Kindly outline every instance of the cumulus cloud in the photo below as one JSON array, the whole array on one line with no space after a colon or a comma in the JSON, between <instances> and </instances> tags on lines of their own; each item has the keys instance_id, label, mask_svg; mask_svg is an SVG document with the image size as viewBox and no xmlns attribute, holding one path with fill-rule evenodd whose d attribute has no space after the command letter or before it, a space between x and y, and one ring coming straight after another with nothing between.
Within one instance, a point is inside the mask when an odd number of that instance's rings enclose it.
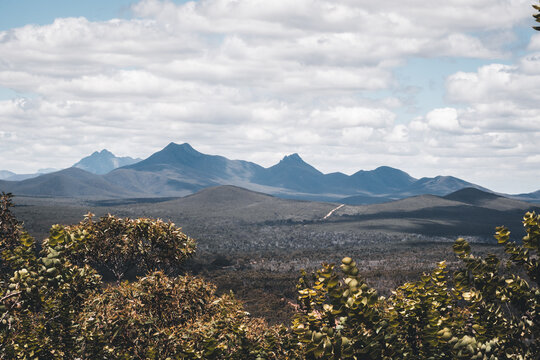
<instances>
[{"instance_id":1,"label":"cumulus cloud","mask_svg":"<svg viewBox=\"0 0 540 360\"><path fill-rule=\"evenodd\" d=\"M493 64L481 67L477 72L471 73L466 73L460 72L448 77L447 82L448 96L450 100L458 102L479 102L489 103L497 101L511 101L522 104L537 104L540 99L540 95L537 91L540 78L540 56L531 55L521 60L522 66L511 66L499 64Z\"/></svg>"},{"instance_id":2,"label":"cumulus cloud","mask_svg":"<svg viewBox=\"0 0 540 360\"><path fill-rule=\"evenodd\" d=\"M24 172L48 166L63 167L96 150L106 148L120 155L145 157L172 141L188 141L202 151L255 161L269 167L285 153L298 152L325 171L353 171L385 164L407 169L422 175L442 158L457 176L463 175L462 158L486 158L494 154L535 157L534 151L527 141L538 141L539 61L540 37L533 36L526 55L513 65L490 64L472 72L456 72L446 82L448 105L428 111L425 115L411 120L398 117L404 104L393 95L400 85L393 72L410 57L461 57L484 59L506 55L511 36L494 36L530 19L529 0L473 1L451 0L441 3L412 0L405 7L402 1L330 0L265 1L259 0L203 0L176 5L169 1L143 0L132 6L133 18L94 22L83 18L60 18L45 26L29 25L0 32L0 86L29 96L0 101L0 151L3 168ZM518 136L531 129L523 139Z\"/></svg>"},{"instance_id":3,"label":"cumulus cloud","mask_svg":"<svg viewBox=\"0 0 540 360\"><path fill-rule=\"evenodd\" d=\"M533 165L538 162L538 144L540 140L540 64L540 54L532 52L523 56L512 65L494 63L480 67L474 72L458 72L449 76L446 81L447 99L455 103L455 107L442 108L429 111L425 116L414 119L408 125L411 136L417 141L419 154L428 154L444 160L444 164L455 173L470 179L482 179L486 184L516 192L519 187L525 187L530 191L538 187L537 180L537 168ZM509 184L513 180L516 186Z\"/></svg>"},{"instance_id":4,"label":"cumulus cloud","mask_svg":"<svg viewBox=\"0 0 540 360\"><path fill-rule=\"evenodd\" d=\"M437 131L454 132L458 132L462 129L460 124L458 120L458 114L456 109L452 108L442 108L440 109L435 109L431 111L426 115L426 119L429 127Z\"/></svg>"}]
</instances>

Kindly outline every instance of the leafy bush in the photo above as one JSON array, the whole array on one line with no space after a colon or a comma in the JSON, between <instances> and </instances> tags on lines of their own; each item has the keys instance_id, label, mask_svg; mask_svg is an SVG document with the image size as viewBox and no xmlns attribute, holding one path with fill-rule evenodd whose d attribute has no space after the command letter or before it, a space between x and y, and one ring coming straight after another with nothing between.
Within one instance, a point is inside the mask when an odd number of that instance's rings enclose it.
<instances>
[{"instance_id":1,"label":"leafy bush","mask_svg":"<svg viewBox=\"0 0 540 360\"><path fill-rule=\"evenodd\" d=\"M74 263L79 265L87 264L96 269L103 269L112 274L117 281L122 280L129 270L141 274L158 269L170 271L179 267L185 259L193 255L195 248L195 241L181 232L181 229L170 222L166 223L160 220L154 220L146 218L133 219L125 218L118 218L109 214L94 223L92 214L88 214L81 223L71 226L56 225L52 227L49 238L45 240L44 246L54 248L60 251L65 250L65 255Z\"/></svg>"},{"instance_id":2,"label":"leafy bush","mask_svg":"<svg viewBox=\"0 0 540 360\"><path fill-rule=\"evenodd\" d=\"M267 329L261 320L251 319L238 302L230 295L216 296L214 287L200 279L189 276L180 276L173 279L168 277L161 272L154 272L132 283L125 282L116 287L110 287L102 293L90 299L84 306L84 311L79 314L79 325L83 334L78 347L85 350L85 356L92 358L161 358L174 357L186 359L248 359L264 352L265 337L279 340L279 328Z\"/></svg>"},{"instance_id":3,"label":"leafy bush","mask_svg":"<svg viewBox=\"0 0 540 360\"><path fill-rule=\"evenodd\" d=\"M292 328L301 343L301 349L307 358L330 359L538 359L540 352L539 346L540 322L540 291L537 286L540 275L539 255L540 249L540 216L528 212L523 219L527 234L523 239L523 246L509 241L509 231L503 227L497 228L496 237L503 246L510 259L504 267L496 256L490 255L484 259L472 256L469 244L463 239L458 239L454 245L454 251L464 265L451 277L442 261L431 274L425 274L419 281L402 285L388 298L380 297L358 275L358 268L351 258L343 258L340 275L333 266L327 264L312 277L303 274L299 286L299 300L301 307L293 322ZM518 275L520 271L524 273L524 277Z\"/></svg>"}]
</instances>

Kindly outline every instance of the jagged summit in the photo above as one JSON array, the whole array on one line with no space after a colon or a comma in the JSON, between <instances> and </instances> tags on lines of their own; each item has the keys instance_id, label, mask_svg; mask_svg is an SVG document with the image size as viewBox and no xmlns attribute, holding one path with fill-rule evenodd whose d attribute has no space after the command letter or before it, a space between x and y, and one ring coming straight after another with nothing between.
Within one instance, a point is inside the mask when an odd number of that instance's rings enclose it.
<instances>
[{"instance_id":1,"label":"jagged summit","mask_svg":"<svg viewBox=\"0 0 540 360\"><path fill-rule=\"evenodd\" d=\"M212 156L203 154L194 149L191 145L187 143L179 144L172 142L161 150L153 154L146 159L133 165L125 167L127 168L139 170L152 171L157 169L161 169L165 167L177 168L182 167L199 167L203 165L204 160Z\"/></svg>"},{"instance_id":2,"label":"jagged summit","mask_svg":"<svg viewBox=\"0 0 540 360\"><path fill-rule=\"evenodd\" d=\"M299 162L304 163L304 160L300 157L298 153L292 153L294 154L284 156L282 160L279 162Z\"/></svg>"},{"instance_id":3,"label":"jagged summit","mask_svg":"<svg viewBox=\"0 0 540 360\"><path fill-rule=\"evenodd\" d=\"M188 143L176 144L178 143L171 142L164 148L160 151L154 154L147 159L151 159L157 155L159 155L168 161L173 161L178 158L182 156L202 156L205 155L196 150ZM172 156L175 158L168 158L168 156Z\"/></svg>"},{"instance_id":4,"label":"jagged summit","mask_svg":"<svg viewBox=\"0 0 540 360\"><path fill-rule=\"evenodd\" d=\"M201 154L201 153L194 149L189 143L185 143L179 144L172 142L170 142L167 146L160 151L161 152L183 152L193 154Z\"/></svg>"},{"instance_id":5,"label":"jagged summit","mask_svg":"<svg viewBox=\"0 0 540 360\"><path fill-rule=\"evenodd\" d=\"M282 160L277 164L269 168L271 170L279 170L277 169L288 170L293 168L296 169L302 169L313 173L322 175L322 173L318 170L309 164L304 161L297 153L292 153L294 154L284 156Z\"/></svg>"},{"instance_id":6,"label":"jagged summit","mask_svg":"<svg viewBox=\"0 0 540 360\"><path fill-rule=\"evenodd\" d=\"M102 149L101 151L96 151L90 156L96 156L98 155L110 157L114 157L114 154L106 149Z\"/></svg>"},{"instance_id":7,"label":"jagged summit","mask_svg":"<svg viewBox=\"0 0 540 360\"><path fill-rule=\"evenodd\" d=\"M94 152L90 155L80 160L80 161L73 165L73 167L79 168L95 174L99 174L100 175L105 174L117 168L135 163L141 160L128 157L117 157L111 152L106 149L102 149L104 150Z\"/></svg>"}]
</instances>

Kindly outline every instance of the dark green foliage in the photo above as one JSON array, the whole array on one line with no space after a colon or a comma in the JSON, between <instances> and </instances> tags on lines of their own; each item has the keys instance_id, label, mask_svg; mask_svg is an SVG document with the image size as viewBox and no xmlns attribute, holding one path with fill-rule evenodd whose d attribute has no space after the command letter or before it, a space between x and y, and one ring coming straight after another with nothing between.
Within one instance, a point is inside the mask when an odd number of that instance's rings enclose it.
<instances>
[{"instance_id":1,"label":"dark green foliage","mask_svg":"<svg viewBox=\"0 0 540 360\"><path fill-rule=\"evenodd\" d=\"M201 279L189 276L170 278L159 272L154 272L132 283L125 282L116 287L110 287L101 294L90 299L78 317L83 336L78 347L85 350L85 355L91 358L142 358L223 359L249 359L265 354L270 358L283 358L286 353L279 350L282 346L269 346L285 340L280 334L284 332L278 328L267 328L261 320L250 318L239 303L230 295L218 297L215 293L215 288Z\"/></svg>"},{"instance_id":2,"label":"dark green foliage","mask_svg":"<svg viewBox=\"0 0 540 360\"><path fill-rule=\"evenodd\" d=\"M58 247L66 250L66 256L73 262L77 264L88 264L94 268L108 270L118 281L123 279L128 271L133 271L139 274L158 269L170 271L180 266L184 260L192 255L195 250L195 241L181 232L173 223L145 218L134 219L124 218L118 218L109 214L94 222L92 218L92 214L88 214L82 222L76 225L68 226L55 225L51 229L49 238L45 240L45 246Z\"/></svg>"},{"instance_id":3,"label":"dark green foliage","mask_svg":"<svg viewBox=\"0 0 540 360\"><path fill-rule=\"evenodd\" d=\"M9 277L8 275L18 268L23 267L34 260L35 254L35 244L33 239L25 232L20 224L11 212L9 208L13 206L12 199L12 194L0 193L0 282L5 283Z\"/></svg>"},{"instance_id":4,"label":"dark green foliage","mask_svg":"<svg viewBox=\"0 0 540 360\"><path fill-rule=\"evenodd\" d=\"M336 272L333 265L324 265L312 281L304 274L299 285L299 298L301 309L294 319L293 330L302 343L301 347L307 358L329 359L537 359L540 355L539 343L540 325L540 292L538 288L540 241L540 217L534 213L526 213L523 222L527 233L521 245L509 241L509 231L502 227L497 228L496 237L511 259L503 266L497 256L489 255L484 259L473 256L469 245L464 239L458 239L454 245L454 251L462 262L460 269L450 276L443 261L431 274L425 274L419 281L402 285L387 298L377 296L358 275L358 269L352 259L344 257L341 267L342 275ZM523 272L525 277L518 276Z\"/></svg>"},{"instance_id":5,"label":"dark green foliage","mask_svg":"<svg viewBox=\"0 0 540 360\"><path fill-rule=\"evenodd\" d=\"M5 278L0 289L0 358L38 358L47 359L72 357L75 350L73 345L77 335L74 319L86 298L100 287L101 283L100 277L88 266L79 267L70 263L60 250L50 247L45 247L43 256L38 256L33 238L25 233L9 211L12 196L3 194L0 198L2 232L0 240L2 264L6 264L3 268L2 278Z\"/></svg>"}]
</instances>

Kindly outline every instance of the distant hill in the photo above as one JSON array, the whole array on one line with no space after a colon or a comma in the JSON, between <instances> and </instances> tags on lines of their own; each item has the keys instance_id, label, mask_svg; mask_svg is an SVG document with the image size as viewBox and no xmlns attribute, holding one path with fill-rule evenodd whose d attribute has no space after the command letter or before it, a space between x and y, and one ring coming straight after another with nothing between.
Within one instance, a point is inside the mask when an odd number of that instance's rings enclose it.
<instances>
[{"instance_id":1,"label":"distant hill","mask_svg":"<svg viewBox=\"0 0 540 360\"><path fill-rule=\"evenodd\" d=\"M21 181L0 181L0 191L11 192L18 195L39 196L72 197L111 198L133 196L134 194L122 188L108 182L102 177L77 168L70 168L60 171Z\"/></svg>"},{"instance_id":2,"label":"distant hill","mask_svg":"<svg viewBox=\"0 0 540 360\"><path fill-rule=\"evenodd\" d=\"M408 174L400 170L386 166L382 166L370 171L361 170L357 172L350 177L350 180L355 188L359 188L373 194L387 194L399 191L410 186L416 182L416 179L412 177Z\"/></svg>"},{"instance_id":3,"label":"distant hill","mask_svg":"<svg viewBox=\"0 0 540 360\"><path fill-rule=\"evenodd\" d=\"M521 194L511 196L512 198L524 201L536 203L540 203L540 190L531 193Z\"/></svg>"},{"instance_id":4,"label":"distant hill","mask_svg":"<svg viewBox=\"0 0 540 360\"><path fill-rule=\"evenodd\" d=\"M168 206L177 211L195 214L204 218L208 217L233 219L252 222L274 221L282 219L299 220L308 219L312 220L321 218L336 206L336 204L314 202L284 199L248 190L234 186L218 186L204 189L197 193L186 197L159 204L161 208Z\"/></svg>"},{"instance_id":5,"label":"distant hill","mask_svg":"<svg viewBox=\"0 0 540 360\"><path fill-rule=\"evenodd\" d=\"M117 168L124 166L133 164L137 162L141 161L141 159L136 159L129 157L118 157L109 151L104 149L99 152L97 151L86 157L85 157L78 162L73 165L73 167L82 169L89 172L96 174L105 174Z\"/></svg>"},{"instance_id":6,"label":"distant hill","mask_svg":"<svg viewBox=\"0 0 540 360\"><path fill-rule=\"evenodd\" d=\"M486 192L475 188L465 188L445 196L443 197L446 199L458 201L471 205L500 210L523 209L528 209L532 205L526 202L495 194Z\"/></svg>"},{"instance_id":7,"label":"distant hill","mask_svg":"<svg viewBox=\"0 0 540 360\"><path fill-rule=\"evenodd\" d=\"M319 171L312 166L306 163L297 153L284 157L279 163L264 170L261 169L253 179L256 183L280 188L284 188L301 192L312 193L322 193L328 191L328 186L325 181L323 173Z\"/></svg>"},{"instance_id":8,"label":"distant hill","mask_svg":"<svg viewBox=\"0 0 540 360\"><path fill-rule=\"evenodd\" d=\"M433 178L422 178L412 184L403 191L404 194L417 195L422 194L445 195L464 188L476 188L487 192L491 192L490 190L455 177L451 176L437 176Z\"/></svg>"},{"instance_id":9,"label":"distant hill","mask_svg":"<svg viewBox=\"0 0 540 360\"><path fill-rule=\"evenodd\" d=\"M49 173L54 172L59 170L57 169L50 168L47 168L43 169L39 169L36 173L26 174L17 174L13 172L10 171L0 170L0 180L15 181L20 181L28 179L33 178Z\"/></svg>"},{"instance_id":10,"label":"distant hill","mask_svg":"<svg viewBox=\"0 0 540 360\"><path fill-rule=\"evenodd\" d=\"M80 183L81 179L74 177L72 172L58 172L54 174L55 183L50 181L51 177L40 177L35 182L25 182L18 185L0 183L0 190L9 188L35 195L48 195L55 193L73 197L110 196L115 198L128 196L141 197L177 197L192 194L200 190L221 185L232 185L255 191L285 198L315 201L334 201L354 205L380 203L425 194L444 196L463 188L474 188L487 192L491 191L478 185L450 176L416 179L402 170L384 166L371 170L361 170L351 175L336 173L325 174L306 162L296 153L284 157L279 163L267 168L251 162L240 160L231 160L219 155L210 155L199 152L187 143L182 144L170 143L166 147L143 160L128 158L120 158L106 150L96 152L77 163L75 167L86 169L97 177L90 180L86 178L85 186L75 186L74 182ZM102 184L90 190L89 184ZM59 189L60 184L66 185L65 189Z\"/></svg>"},{"instance_id":11,"label":"distant hill","mask_svg":"<svg viewBox=\"0 0 540 360\"><path fill-rule=\"evenodd\" d=\"M12 176L17 174L10 171L4 170L0 170L0 180L4 180L7 179Z\"/></svg>"},{"instance_id":12,"label":"distant hill","mask_svg":"<svg viewBox=\"0 0 540 360\"><path fill-rule=\"evenodd\" d=\"M540 210L539 206L525 202L482 191L474 188L465 188L443 197L432 195L419 195L385 203L356 206L347 205L339 209L330 220L343 229L350 228L359 228L386 231L406 231L431 235L478 235L485 236L493 234L494 228L501 225L508 226L518 237L523 231L521 220L525 211Z\"/></svg>"},{"instance_id":13,"label":"distant hill","mask_svg":"<svg viewBox=\"0 0 540 360\"><path fill-rule=\"evenodd\" d=\"M482 187L454 177L448 176L438 176L434 178L423 178L418 180L411 178L408 183L404 181L401 183L402 187L395 186L391 192L381 194L377 196L363 194L347 197L340 200L343 204L356 205L382 203L395 200L407 198L413 196L426 194L437 195L446 195L461 189L468 188L478 189L480 192L491 193L489 190Z\"/></svg>"}]
</instances>

